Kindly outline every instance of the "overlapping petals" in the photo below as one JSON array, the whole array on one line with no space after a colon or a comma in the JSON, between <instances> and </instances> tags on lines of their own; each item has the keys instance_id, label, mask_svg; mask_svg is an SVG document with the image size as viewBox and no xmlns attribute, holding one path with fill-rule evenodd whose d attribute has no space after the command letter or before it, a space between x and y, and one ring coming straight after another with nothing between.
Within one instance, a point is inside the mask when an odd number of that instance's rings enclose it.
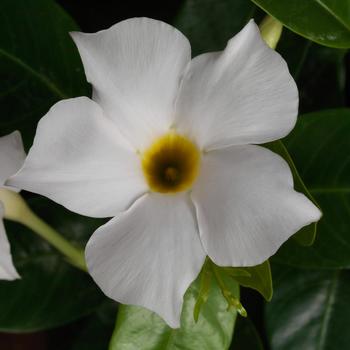
<instances>
[{"instance_id":1,"label":"overlapping petals","mask_svg":"<svg viewBox=\"0 0 350 350\"><path fill-rule=\"evenodd\" d=\"M199 239L196 220L188 197L185 193L174 196L166 196L159 194L149 194L141 198L127 211L98 229L91 238L86 249L86 257L89 270L91 274L104 293L114 299L123 303L141 305L158 313L173 327L179 327L180 314L185 291L198 274L204 262L205 254Z\"/></svg>"},{"instance_id":2,"label":"overlapping petals","mask_svg":"<svg viewBox=\"0 0 350 350\"><path fill-rule=\"evenodd\" d=\"M142 305L158 313L173 327L179 326L181 308L185 291L198 274L207 253L218 265L249 266L259 264L273 254L283 242L302 227L320 218L320 212L305 196L294 191L292 175L287 165L280 157L261 147L253 145L281 138L293 128L297 118L298 94L296 86L283 59L262 41L258 27L252 21L230 41L224 51L202 55L190 61L190 48L187 38L166 23L143 18L122 21L108 30L94 34L72 33L73 38L80 52L88 79L93 85L93 101L86 98L67 100L56 104L39 124L34 144L23 167L8 183L46 196L76 212L91 216L116 216L95 232L87 245L86 257L89 270L96 282L108 296L123 303ZM174 195L150 193L141 170L141 162L137 151L141 152L159 136L169 132L170 128L192 141L203 151L200 175L194 183L190 200L188 192Z\"/></svg>"}]
</instances>

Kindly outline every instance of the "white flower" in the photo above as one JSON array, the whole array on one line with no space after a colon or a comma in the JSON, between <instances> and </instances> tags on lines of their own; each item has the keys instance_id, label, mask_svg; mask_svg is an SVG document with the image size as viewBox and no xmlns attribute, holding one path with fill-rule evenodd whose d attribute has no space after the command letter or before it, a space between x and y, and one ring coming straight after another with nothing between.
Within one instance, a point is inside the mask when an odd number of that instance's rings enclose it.
<instances>
[{"instance_id":1,"label":"white flower","mask_svg":"<svg viewBox=\"0 0 350 350\"><path fill-rule=\"evenodd\" d=\"M15 188L3 185L9 177L17 172L23 164L25 157L21 136L19 132L16 131L8 135L0 138L0 280L13 280L19 278L19 276L13 263L10 249L10 245L4 228L3 219L7 210L4 199L9 197L7 192L11 191L18 192Z\"/></svg>"},{"instance_id":2,"label":"white flower","mask_svg":"<svg viewBox=\"0 0 350 350\"><path fill-rule=\"evenodd\" d=\"M298 91L283 59L262 41L257 25L252 20L228 44L224 51L200 55L191 61L190 44L180 32L165 23L145 18L138 18L120 22L109 29L95 34L72 33L83 61L87 77L93 87L93 99L83 97L58 102L40 122L34 143L24 166L8 183L46 196L76 212L95 217L115 217L94 233L87 245L86 254L88 269L96 282L108 296L122 303L141 305L158 313L173 327L178 327L184 292L200 271L206 255L219 265L246 266L259 264L275 253L279 246L302 227L320 219L320 211L303 195L294 191L291 172L284 160L265 148L254 145L278 139L289 133L296 121L298 102Z\"/></svg>"}]
</instances>

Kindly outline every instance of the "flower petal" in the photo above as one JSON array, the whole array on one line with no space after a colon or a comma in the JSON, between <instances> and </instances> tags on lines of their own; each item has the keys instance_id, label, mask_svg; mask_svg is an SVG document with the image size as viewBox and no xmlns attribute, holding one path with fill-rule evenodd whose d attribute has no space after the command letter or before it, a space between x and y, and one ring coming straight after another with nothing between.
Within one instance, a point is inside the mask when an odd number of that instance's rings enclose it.
<instances>
[{"instance_id":1,"label":"flower petal","mask_svg":"<svg viewBox=\"0 0 350 350\"><path fill-rule=\"evenodd\" d=\"M233 145L239 145L253 143L262 143L281 138L289 133L294 126L296 121L298 106L298 93L296 85L288 70L287 65L280 55L266 45L261 38L259 30L254 22L250 21L236 36L229 41L224 51L200 55L191 62L184 76L180 93L177 101L175 125L181 131L192 136L200 146L208 150L221 148Z\"/></svg>"},{"instance_id":2,"label":"flower petal","mask_svg":"<svg viewBox=\"0 0 350 350\"><path fill-rule=\"evenodd\" d=\"M225 266L253 266L261 263L274 254L281 244L302 227L318 220L321 214L318 208L302 194L294 191L292 174L287 164L282 158L270 151L259 146L249 145L245 146L236 146L223 150L213 151L206 154L203 160L200 178L193 189L192 196L197 212L200 234L203 245L207 253L215 263Z\"/></svg>"},{"instance_id":3,"label":"flower petal","mask_svg":"<svg viewBox=\"0 0 350 350\"><path fill-rule=\"evenodd\" d=\"M7 238L2 218L4 214L4 209L2 204L0 201L0 280L12 280L20 278L13 263L10 249L10 245Z\"/></svg>"},{"instance_id":4,"label":"flower petal","mask_svg":"<svg viewBox=\"0 0 350 350\"><path fill-rule=\"evenodd\" d=\"M108 29L94 34L78 33L71 34L79 50L85 69L88 81L92 83L94 90L93 99L100 104L107 116L114 120L124 136L138 149L148 146L151 140L168 130L172 123L173 109L181 75L191 58L191 51L189 42L181 33L171 26L163 22L146 18L133 18L121 22Z\"/></svg>"},{"instance_id":5,"label":"flower petal","mask_svg":"<svg viewBox=\"0 0 350 350\"><path fill-rule=\"evenodd\" d=\"M118 131L113 122L103 116L101 108L94 102L85 97L61 101L53 106L47 114L39 123L34 142L23 167L17 174L9 179L7 183L45 196L80 214L96 217L104 217L113 216L129 207L135 199L147 191L147 187L142 174L141 163L136 153L125 148L123 144L119 142Z\"/></svg>"},{"instance_id":6,"label":"flower petal","mask_svg":"<svg viewBox=\"0 0 350 350\"><path fill-rule=\"evenodd\" d=\"M24 151L21 135L17 130L15 132L0 138L0 186L2 186L9 177L17 172L23 164L26 155ZM15 189L10 188L14 191Z\"/></svg>"},{"instance_id":7,"label":"flower petal","mask_svg":"<svg viewBox=\"0 0 350 350\"><path fill-rule=\"evenodd\" d=\"M89 271L96 282L106 295L122 303L143 306L159 314L170 326L175 328L179 326L180 316L184 293L190 284L197 276L204 262L205 254L201 245L192 208L188 196L184 195L171 195L149 194L141 198L127 211L98 229L93 235L87 245L86 252L86 258Z\"/></svg>"}]
</instances>

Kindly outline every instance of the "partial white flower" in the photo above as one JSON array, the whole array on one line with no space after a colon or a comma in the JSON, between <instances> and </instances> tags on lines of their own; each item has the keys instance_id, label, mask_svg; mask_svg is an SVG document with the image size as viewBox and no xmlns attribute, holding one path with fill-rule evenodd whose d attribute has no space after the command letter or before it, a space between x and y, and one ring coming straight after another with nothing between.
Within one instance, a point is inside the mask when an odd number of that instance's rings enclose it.
<instances>
[{"instance_id":1,"label":"partial white flower","mask_svg":"<svg viewBox=\"0 0 350 350\"><path fill-rule=\"evenodd\" d=\"M0 280L12 280L20 278L13 262L10 249L10 245L6 234L3 222L3 217L5 216L6 208L5 203L2 202L2 198L5 197L7 191L19 191L14 188L3 185L7 179L18 171L23 164L25 158L25 154L20 133L16 131L8 135L0 138Z\"/></svg>"},{"instance_id":2,"label":"partial white flower","mask_svg":"<svg viewBox=\"0 0 350 350\"><path fill-rule=\"evenodd\" d=\"M40 122L34 143L24 166L8 183L46 196L76 212L95 217L116 216L93 234L86 248L87 265L95 281L108 296L123 303L141 305L159 313L171 327L179 327L183 296L190 283L196 278L207 254L218 265L247 266L259 264L275 253L279 246L302 227L320 219L320 211L303 195L294 191L291 172L284 160L265 148L253 145L278 139L288 134L296 122L298 103L298 91L283 59L262 41L257 25L252 20L228 44L224 51L200 55L191 61L189 42L180 32L165 23L145 18L138 18L124 21L96 34L72 33L73 38L79 49L88 79L93 85L93 100L83 97L57 103Z\"/></svg>"}]
</instances>

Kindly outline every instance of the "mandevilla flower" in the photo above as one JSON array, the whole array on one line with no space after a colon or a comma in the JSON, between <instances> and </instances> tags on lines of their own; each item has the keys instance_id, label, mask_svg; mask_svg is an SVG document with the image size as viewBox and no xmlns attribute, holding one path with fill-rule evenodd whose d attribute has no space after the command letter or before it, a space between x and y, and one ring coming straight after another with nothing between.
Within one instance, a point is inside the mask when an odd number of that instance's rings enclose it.
<instances>
[{"instance_id":1,"label":"mandevilla flower","mask_svg":"<svg viewBox=\"0 0 350 350\"><path fill-rule=\"evenodd\" d=\"M25 153L23 147L22 140L19 132L16 131L6 136L0 137L0 280L13 280L19 278L19 276L13 263L9 243L6 234L3 222L3 218L6 212L10 210L7 205L11 205L11 196L10 191L18 192L15 188L3 185L9 177L17 172L23 164L25 157Z\"/></svg>"},{"instance_id":2,"label":"mandevilla flower","mask_svg":"<svg viewBox=\"0 0 350 350\"><path fill-rule=\"evenodd\" d=\"M199 273L207 254L217 265L234 266L249 266L259 264L275 253L279 246L302 227L320 219L320 211L302 194L294 191L291 171L283 159L265 148L255 145L278 139L288 134L295 125L298 105L298 91L283 59L263 42L256 24L252 20L228 44L224 51L204 54L191 60L190 43L180 32L165 23L145 18L137 18L124 21L96 34L72 33L82 58L87 78L93 87L93 100L83 97L58 102L39 123L33 146L22 169L10 180L9 184L42 194L76 212L93 217L115 217L94 233L86 247L86 260L91 275L107 296L123 303L141 305L158 313L173 327L178 327L184 292Z\"/></svg>"}]
</instances>

